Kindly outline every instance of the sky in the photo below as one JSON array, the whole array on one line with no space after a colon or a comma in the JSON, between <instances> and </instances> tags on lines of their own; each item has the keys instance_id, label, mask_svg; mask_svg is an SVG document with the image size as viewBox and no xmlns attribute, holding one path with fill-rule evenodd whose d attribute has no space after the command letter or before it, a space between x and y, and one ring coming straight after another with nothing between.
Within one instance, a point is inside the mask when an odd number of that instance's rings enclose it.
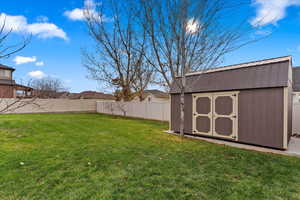
<instances>
[{"instance_id":1,"label":"sky","mask_svg":"<svg viewBox=\"0 0 300 200\"><path fill-rule=\"evenodd\" d=\"M28 80L34 78L54 77L61 79L71 92L78 92L86 90L103 90L103 87L93 80L87 79L88 71L82 66L81 55L81 48L91 47L93 43L89 37L83 19L82 8L88 4L93 6L94 0L12 0L8 1L0 0L0 21L6 19L7 28L12 28L11 41L18 41L27 34L32 35L31 41L25 49L6 59L0 60L0 63L16 68L14 75L14 79L20 83L24 83ZM300 0L253 0L250 4L243 8L240 13L246 13L246 15L236 15L237 18L247 16L247 23L252 27L256 29L253 37L269 35L266 38L243 47L225 56L223 65L235 64L263 59L290 55L293 56L293 66L300 66Z\"/></svg>"}]
</instances>

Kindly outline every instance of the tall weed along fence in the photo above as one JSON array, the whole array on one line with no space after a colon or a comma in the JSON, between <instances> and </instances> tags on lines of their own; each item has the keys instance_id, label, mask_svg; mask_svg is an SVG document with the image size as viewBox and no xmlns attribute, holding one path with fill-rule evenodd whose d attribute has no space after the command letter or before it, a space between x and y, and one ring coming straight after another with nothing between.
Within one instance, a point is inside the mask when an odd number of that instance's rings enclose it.
<instances>
[{"instance_id":1,"label":"tall weed along fence","mask_svg":"<svg viewBox=\"0 0 300 200\"><path fill-rule=\"evenodd\" d=\"M114 115L118 115L125 116L141 118L146 119L151 119L165 121L169 121L170 117L170 104L167 100L167 102L150 102L152 103L146 102L112 102L98 101L97 104L97 111L98 113L102 113Z\"/></svg>"}]
</instances>

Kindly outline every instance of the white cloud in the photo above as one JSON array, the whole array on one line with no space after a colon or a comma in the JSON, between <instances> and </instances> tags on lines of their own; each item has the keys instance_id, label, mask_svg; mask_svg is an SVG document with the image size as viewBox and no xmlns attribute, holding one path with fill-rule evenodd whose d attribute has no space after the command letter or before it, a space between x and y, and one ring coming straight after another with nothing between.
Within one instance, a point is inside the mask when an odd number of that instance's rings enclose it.
<instances>
[{"instance_id":1,"label":"white cloud","mask_svg":"<svg viewBox=\"0 0 300 200\"><path fill-rule=\"evenodd\" d=\"M95 3L93 0L85 0L84 3L84 7L82 8L76 8L72 10L69 10L64 12L64 16L65 16L71 20L76 21L81 21L85 20L85 12L88 12L89 15L93 16L94 19L98 18L104 21L108 21L112 20L104 15L102 15L100 16L96 10L96 6L100 4Z\"/></svg>"},{"instance_id":2,"label":"white cloud","mask_svg":"<svg viewBox=\"0 0 300 200\"><path fill-rule=\"evenodd\" d=\"M84 10L82 9L76 8L70 11L66 11L65 10L64 15L70 19L75 21L77 20L79 21L84 20Z\"/></svg>"},{"instance_id":3,"label":"white cloud","mask_svg":"<svg viewBox=\"0 0 300 200\"><path fill-rule=\"evenodd\" d=\"M300 0L255 0L253 5L257 7L256 13L256 17L250 20L251 25L256 27L260 26L264 26L270 24L276 25L278 21L284 18L286 14L286 11L287 7L300 5Z\"/></svg>"},{"instance_id":4,"label":"white cloud","mask_svg":"<svg viewBox=\"0 0 300 200\"><path fill-rule=\"evenodd\" d=\"M29 76L33 78L41 79L47 77L47 75L43 72L38 70L36 71L32 71L28 73Z\"/></svg>"},{"instance_id":5,"label":"white cloud","mask_svg":"<svg viewBox=\"0 0 300 200\"><path fill-rule=\"evenodd\" d=\"M53 23L41 22L36 23L28 24L27 20L24 16L20 15L18 16L14 16L8 15L4 13L0 13L0 24L2 24L5 20L5 31L9 31L12 30L13 32L20 33L25 33L34 35L40 38L52 38L56 37L61 38L65 40L69 40L65 32L54 24Z\"/></svg>"},{"instance_id":6,"label":"white cloud","mask_svg":"<svg viewBox=\"0 0 300 200\"><path fill-rule=\"evenodd\" d=\"M65 40L69 40L68 39L65 32L61 29L56 26L55 24L47 23L35 23L27 26L28 32L34 35L36 35L40 38L51 38L55 37L62 38Z\"/></svg>"},{"instance_id":7,"label":"white cloud","mask_svg":"<svg viewBox=\"0 0 300 200\"><path fill-rule=\"evenodd\" d=\"M16 56L13 60L14 61L16 65L24 64L27 63L36 62L36 58L35 56L29 57L20 56Z\"/></svg>"},{"instance_id":8,"label":"white cloud","mask_svg":"<svg viewBox=\"0 0 300 200\"><path fill-rule=\"evenodd\" d=\"M44 62L43 61L39 61L34 64L37 66L44 66Z\"/></svg>"}]
</instances>

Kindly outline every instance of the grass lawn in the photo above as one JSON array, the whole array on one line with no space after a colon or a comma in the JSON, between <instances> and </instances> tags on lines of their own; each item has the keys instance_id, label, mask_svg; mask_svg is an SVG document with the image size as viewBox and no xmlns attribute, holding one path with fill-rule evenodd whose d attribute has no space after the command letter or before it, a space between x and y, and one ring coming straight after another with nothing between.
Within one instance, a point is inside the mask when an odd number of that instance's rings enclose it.
<instances>
[{"instance_id":1,"label":"grass lawn","mask_svg":"<svg viewBox=\"0 0 300 200\"><path fill-rule=\"evenodd\" d=\"M300 199L300 158L289 157L255 152L218 145L196 140L186 139L181 140L179 137L165 134L163 130L167 129L167 124L158 122L130 119L94 114L28 114L24 115L0 115L0 200L7 200L17 199L24 200L33 200L52 199L56 200L69 199L116 199L120 200L133 199L227 199L231 200L238 199L268 199L272 200L287 199Z\"/></svg>"}]
</instances>

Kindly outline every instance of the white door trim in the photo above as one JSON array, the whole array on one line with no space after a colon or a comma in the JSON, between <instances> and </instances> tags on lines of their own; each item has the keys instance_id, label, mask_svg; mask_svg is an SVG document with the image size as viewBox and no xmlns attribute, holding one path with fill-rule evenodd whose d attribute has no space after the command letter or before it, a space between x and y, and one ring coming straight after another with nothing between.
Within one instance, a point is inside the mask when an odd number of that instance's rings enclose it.
<instances>
[{"instance_id":1,"label":"white door trim","mask_svg":"<svg viewBox=\"0 0 300 200\"><path fill-rule=\"evenodd\" d=\"M213 136L219 137L221 138L225 138L237 140L237 131L238 109L238 103L237 99L238 95L238 92L227 92L225 93L213 93ZM233 104L232 108L232 112L228 115L221 115L216 113L215 110L215 102L218 97L230 97L232 100L232 104ZM217 132L215 128L215 120L221 117L226 118L230 118L228 119L232 120L232 134L228 136L222 135Z\"/></svg>"},{"instance_id":2,"label":"white door trim","mask_svg":"<svg viewBox=\"0 0 300 200\"><path fill-rule=\"evenodd\" d=\"M204 93L200 94L193 94L193 117L193 134L198 134L212 136L213 134L213 121L212 116L213 102L212 95L208 93ZM210 112L207 114L201 114L197 113L196 106L196 102L199 97L206 97L210 99ZM208 132L201 132L197 130L196 125L196 120L198 116L204 116L209 118L210 120L210 131Z\"/></svg>"},{"instance_id":3,"label":"white door trim","mask_svg":"<svg viewBox=\"0 0 300 200\"><path fill-rule=\"evenodd\" d=\"M192 96L193 100L192 111L193 111L192 122L193 134L198 134L202 135L213 136L221 138L232 139L237 141L238 139L238 97L239 91L234 91L230 92L225 92L205 93L201 93L193 94ZM233 112L229 115L220 115L216 113L215 112L215 99L220 96L229 96L232 98L233 102ZM229 118L233 121L233 131L231 135L229 136L225 136L217 133L215 129L215 121L218 117L222 117ZM196 100L200 97L207 97L211 100L210 105L211 106L210 113L206 114L201 114L197 113L196 108ZM210 120L210 124L211 128L209 132L199 132L196 128L196 118L199 116L205 116L209 118Z\"/></svg>"}]
</instances>

